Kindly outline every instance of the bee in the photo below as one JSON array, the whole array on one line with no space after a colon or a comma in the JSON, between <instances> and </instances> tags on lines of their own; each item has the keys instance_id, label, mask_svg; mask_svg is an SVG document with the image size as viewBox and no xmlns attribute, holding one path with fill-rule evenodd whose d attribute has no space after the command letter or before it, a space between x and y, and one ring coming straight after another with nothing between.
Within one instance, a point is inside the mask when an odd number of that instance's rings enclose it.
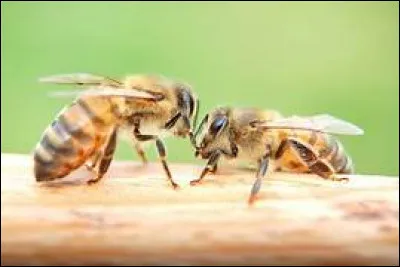
<instances>
[{"instance_id":1,"label":"bee","mask_svg":"<svg viewBox=\"0 0 400 267\"><path fill-rule=\"evenodd\" d=\"M363 130L351 123L334 117L328 114L320 114L312 116L296 116L284 117L280 112L273 110L265 110L254 108L243 108L219 107L204 116L195 134L195 138L201 133L199 143L196 147L195 156L204 159L209 159L199 178L190 182L192 186L200 183L207 174L216 172L219 159L222 157L227 160L233 160L246 161L258 165L256 176L248 201L249 205L253 203L260 189L263 177L271 171L282 171L302 173L313 173L325 179L336 181L346 181L348 177L340 177L340 174L350 174L354 172L354 167L351 159L341 143L334 135L338 134L347 135L363 135Z\"/></svg>"},{"instance_id":2,"label":"bee","mask_svg":"<svg viewBox=\"0 0 400 267\"><path fill-rule=\"evenodd\" d=\"M173 188L179 188L173 179L166 160L166 149L162 137L173 136L184 138L189 137L194 142L192 130L197 116L199 101L190 85L182 82L172 80L160 75L132 75L119 80L104 76L84 73L77 73L73 74L57 75L39 79L42 82L83 86L83 90L78 90L77 96L73 102L62 110L45 130L34 150L34 174L37 182L53 180L64 177L76 169L84 165L96 175L88 181L89 185L100 181L108 169L113 158L119 133L123 132L128 133L134 142L136 150L144 164L147 160L141 144L148 142L154 142L167 177Z\"/></svg>"}]
</instances>

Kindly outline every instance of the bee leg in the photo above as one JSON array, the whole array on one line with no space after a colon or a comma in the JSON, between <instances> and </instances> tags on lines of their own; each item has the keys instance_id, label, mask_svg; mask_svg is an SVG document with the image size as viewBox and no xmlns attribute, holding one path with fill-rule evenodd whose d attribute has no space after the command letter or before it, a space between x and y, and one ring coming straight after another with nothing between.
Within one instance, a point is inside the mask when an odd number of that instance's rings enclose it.
<instances>
[{"instance_id":1,"label":"bee leg","mask_svg":"<svg viewBox=\"0 0 400 267\"><path fill-rule=\"evenodd\" d=\"M206 166L203 170L199 178L194 180L190 181L190 183L192 186L196 185L202 181L205 176L215 168L216 170L218 161L221 155L221 153L218 149L211 154Z\"/></svg>"},{"instance_id":2,"label":"bee leg","mask_svg":"<svg viewBox=\"0 0 400 267\"><path fill-rule=\"evenodd\" d=\"M173 179L167 163L166 160L166 151L165 147L163 143L160 139L155 136L149 135L143 135L139 134L135 137L140 141L145 141L154 140L156 141L156 145L161 162L165 171L167 175L167 177L174 189L178 189L179 187L179 185L173 181Z\"/></svg>"},{"instance_id":3,"label":"bee leg","mask_svg":"<svg viewBox=\"0 0 400 267\"><path fill-rule=\"evenodd\" d=\"M104 150L103 155L100 160L99 165L99 166L96 178L92 179L87 182L89 184L93 184L99 182L107 171L113 158L114 152L115 152L117 135L117 128L114 128L113 132L112 133Z\"/></svg>"},{"instance_id":4,"label":"bee leg","mask_svg":"<svg viewBox=\"0 0 400 267\"><path fill-rule=\"evenodd\" d=\"M261 159L258 170L256 175L256 179L252 187L250 195L248 200L248 204L251 205L253 204L259 191L261 187L262 182L262 178L264 177L267 172L269 163L269 157L270 157L269 153L268 153Z\"/></svg>"},{"instance_id":5,"label":"bee leg","mask_svg":"<svg viewBox=\"0 0 400 267\"><path fill-rule=\"evenodd\" d=\"M89 166L89 164L85 164L85 166L89 171L94 172L96 171L94 169L98 162L101 156L101 152L96 152L96 153L93 158L92 162Z\"/></svg>"},{"instance_id":6,"label":"bee leg","mask_svg":"<svg viewBox=\"0 0 400 267\"><path fill-rule=\"evenodd\" d=\"M231 143L231 152L227 152L223 150L219 151L225 156L229 158L233 159L237 157L238 151L237 145L232 142ZM215 163L212 167L209 172L213 174L215 174L217 172L218 168L218 158Z\"/></svg>"},{"instance_id":7,"label":"bee leg","mask_svg":"<svg viewBox=\"0 0 400 267\"><path fill-rule=\"evenodd\" d=\"M165 129L171 129L176 123L181 116L181 113L179 112L175 115L168 121L167 122L164 126Z\"/></svg>"},{"instance_id":8,"label":"bee leg","mask_svg":"<svg viewBox=\"0 0 400 267\"><path fill-rule=\"evenodd\" d=\"M307 165L310 171L325 179L335 181L348 181L349 179L345 177L337 177L335 174L334 168L327 162L322 159L318 158L317 154L311 149L304 145L301 141L294 139L288 139L288 143L296 150L301 158Z\"/></svg>"},{"instance_id":9,"label":"bee leg","mask_svg":"<svg viewBox=\"0 0 400 267\"><path fill-rule=\"evenodd\" d=\"M167 163L166 160L166 151L165 147L163 143L157 136L149 135L142 135L139 130L140 124L140 122L137 118L134 122L134 135L138 141L147 141L154 140L156 141L156 145L161 162L166 173L169 181L173 187L175 189L179 189L179 184L175 183L173 179Z\"/></svg>"},{"instance_id":10,"label":"bee leg","mask_svg":"<svg viewBox=\"0 0 400 267\"><path fill-rule=\"evenodd\" d=\"M158 138L156 140L156 145L164 170L166 173L169 181L173 187L174 189L178 189L179 187L177 183L175 183L173 179L170 171L166 161L166 152L165 147L162 141Z\"/></svg>"},{"instance_id":11,"label":"bee leg","mask_svg":"<svg viewBox=\"0 0 400 267\"><path fill-rule=\"evenodd\" d=\"M147 164L148 162L147 158L144 151L142 147L139 143L137 143L133 146L135 146L135 149L141 160L143 164Z\"/></svg>"},{"instance_id":12,"label":"bee leg","mask_svg":"<svg viewBox=\"0 0 400 267\"><path fill-rule=\"evenodd\" d=\"M215 163L215 164L210 171L210 173L215 174L217 172L218 168L218 163Z\"/></svg>"}]
</instances>

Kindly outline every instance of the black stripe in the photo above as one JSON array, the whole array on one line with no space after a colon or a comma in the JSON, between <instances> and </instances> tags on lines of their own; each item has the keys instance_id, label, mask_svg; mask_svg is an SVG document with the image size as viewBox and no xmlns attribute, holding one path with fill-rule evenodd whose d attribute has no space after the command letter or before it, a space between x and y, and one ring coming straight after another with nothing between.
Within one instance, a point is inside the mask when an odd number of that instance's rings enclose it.
<instances>
[{"instance_id":1,"label":"black stripe","mask_svg":"<svg viewBox=\"0 0 400 267\"><path fill-rule=\"evenodd\" d=\"M59 124L59 127L65 131L70 134L72 134L73 131L75 131L75 127L72 126L67 120L64 114L61 114L58 119L57 124Z\"/></svg>"},{"instance_id":2,"label":"black stripe","mask_svg":"<svg viewBox=\"0 0 400 267\"><path fill-rule=\"evenodd\" d=\"M283 154L284 151L288 144L288 140L286 138L285 140L281 142L275 154L275 159L279 159Z\"/></svg>"},{"instance_id":3,"label":"black stripe","mask_svg":"<svg viewBox=\"0 0 400 267\"><path fill-rule=\"evenodd\" d=\"M96 114L92 111L90 107L86 102L87 101L81 100L83 99L78 99L77 104L78 105L82 108L88 117L94 124L102 126L103 124L104 126L104 120L103 120Z\"/></svg>"},{"instance_id":4,"label":"black stripe","mask_svg":"<svg viewBox=\"0 0 400 267\"><path fill-rule=\"evenodd\" d=\"M42 139L40 144L45 151L49 153L53 156L57 156L58 154L63 155L69 156L74 154L74 150L73 150L72 146L68 146L64 145L58 146L52 143L47 134Z\"/></svg>"},{"instance_id":5,"label":"black stripe","mask_svg":"<svg viewBox=\"0 0 400 267\"><path fill-rule=\"evenodd\" d=\"M335 139L330 136L325 136L325 147L321 150L319 154L320 158L325 158L331 155L335 156L338 150L338 145Z\"/></svg>"},{"instance_id":6,"label":"black stripe","mask_svg":"<svg viewBox=\"0 0 400 267\"><path fill-rule=\"evenodd\" d=\"M92 140L92 136L91 136L83 130L83 127L78 127L73 125L66 119L65 114L62 114L59 118L58 121L58 123L62 124L59 126L62 128L72 136L78 141L82 143L86 143L91 141Z\"/></svg>"},{"instance_id":7,"label":"black stripe","mask_svg":"<svg viewBox=\"0 0 400 267\"><path fill-rule=\"evenodd\" d=\"M60 136L63 142L70 142L71 136L69 133L67 128L65 128L65 124L60 121L53 121L52 126L52 128L57 136Z\"/></svg>"}]
</instances>

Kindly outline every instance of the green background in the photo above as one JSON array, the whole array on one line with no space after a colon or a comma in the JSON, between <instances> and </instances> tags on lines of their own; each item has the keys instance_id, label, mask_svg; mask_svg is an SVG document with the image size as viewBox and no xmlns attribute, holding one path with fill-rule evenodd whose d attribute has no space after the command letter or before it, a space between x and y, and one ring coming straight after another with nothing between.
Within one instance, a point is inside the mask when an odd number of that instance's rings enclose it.
<instances>
[{"instance_id":1,"label":"green background","mask_svg":"<svg viewBox=\"0 0 400 267\"><path fill-rule=\"evenodd\" d=\"M79 72L90 72L117 77L139 73L158 73L191 83L202 100L201 116L208 110L218 105L250 106L277 109L286 115L308 115L318 113L328 113L355 123L365 130L365 136L345 136L340 138L351 155L358 173L398 175L398 154L399 34L399 4L395 2L250 2L212 2L202 3L154 2L150 3L138 2L46 2L1 2L1 134L1 152L30 153L47 125L71 98L49 98L48 93L61 87L37 83L39 77L55 74ZM169 138L166 142L170 161L203 163L195 158L188 141ZM117 159L138 159L128 143L120 142L117 151ZM155 147L148 147L150 160L156 160Z\"/></svg>"}]
</instances>

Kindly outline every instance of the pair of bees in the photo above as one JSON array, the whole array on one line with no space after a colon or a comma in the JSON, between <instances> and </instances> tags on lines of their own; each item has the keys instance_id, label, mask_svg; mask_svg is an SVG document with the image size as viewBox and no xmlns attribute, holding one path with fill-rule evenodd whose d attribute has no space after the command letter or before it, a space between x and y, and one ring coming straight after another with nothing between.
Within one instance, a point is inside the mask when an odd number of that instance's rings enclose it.
<instances>
[{"instance_id":1,"label":"pair of bees","mask_svg":"<svg viewBox=\"0 0 400 267\"><path fill-rule=\"evenodd\" d=\"M112 161L118 137L121 132L127 133L134 142L134 146L141 159L146 162L143 144L147 142L154 142L167 177L172 187L177 188L166 161L166 152L163 137L170 135L189 139L195 150L195 156L208 160L206 166L198 179L191 181L191 185L199 184L208 173L215 173L220 159L237 160L259 164L248 201L252 204L260 188L263 177L270 171L276 170L317 174L322 178L338 181L347 179L336 174L353 173L353 164L342 145L332 134L360 135L364 133L360 128L350 123L326 114L298 117L299 116L283 117L278 111L247 108L219 107L205 115L196 128L199 106L199 100L190 85L160 76L145 75L129 76L123 80L83 73L51 76L40 80L43 82L74 85L83 87L74 101L62 110L44 132L34 151L34 173L37 181L49 181L64 177L78 168L84 165L95 173L89 184L98 182L107 171Z\"/></svg>"}]
</instances>

